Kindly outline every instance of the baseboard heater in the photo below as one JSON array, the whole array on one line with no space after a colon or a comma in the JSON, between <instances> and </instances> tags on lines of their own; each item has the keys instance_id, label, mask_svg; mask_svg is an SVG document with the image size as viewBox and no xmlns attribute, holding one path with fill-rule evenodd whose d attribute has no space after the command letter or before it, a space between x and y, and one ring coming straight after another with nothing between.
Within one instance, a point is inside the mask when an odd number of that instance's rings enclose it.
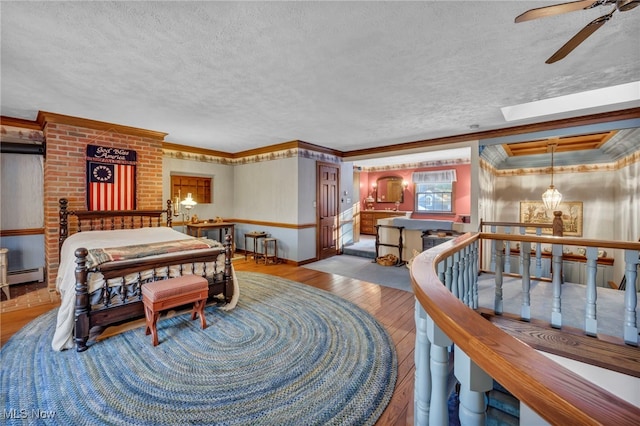
<instances>
[{"instance_id":1,"label":"baseboard heater","mask_svg":"<svg viewBox=\"0 0 640 426\"><path fill-rule=\"evenodd\" d=\"M44 281L44 267L38 267L38 268L9 271L7 273L7 278L8 284L16 284L36 281L40 282Z\"/></svg>"}]
</instances>

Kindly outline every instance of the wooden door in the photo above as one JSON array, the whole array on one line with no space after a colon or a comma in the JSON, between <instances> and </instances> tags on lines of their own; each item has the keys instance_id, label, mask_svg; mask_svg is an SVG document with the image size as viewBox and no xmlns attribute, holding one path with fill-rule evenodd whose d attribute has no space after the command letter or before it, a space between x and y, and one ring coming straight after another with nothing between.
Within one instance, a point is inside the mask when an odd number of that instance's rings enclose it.
<instances>
[{"instance_id":1,"label":"wooden door","mask_svg":"<svg viewBox=\"0 0 640 426\"><path fill-rule=\"evenodd\" d=\"M317 162L317 210L318 236L317 253L319 259L324 259L336 255L338 251L339 213L339 166L334 164Z\"/></svg>"}]
</instances>

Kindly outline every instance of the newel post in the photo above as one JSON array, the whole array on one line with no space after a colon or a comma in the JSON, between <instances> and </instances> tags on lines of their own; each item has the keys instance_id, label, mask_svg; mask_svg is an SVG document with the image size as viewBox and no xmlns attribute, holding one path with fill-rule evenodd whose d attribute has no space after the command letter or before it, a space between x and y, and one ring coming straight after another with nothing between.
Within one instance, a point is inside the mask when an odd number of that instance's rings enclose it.
<instances>
[{"instance_id":1,"label":"newel post","mask_svg":"<svg viewBox=\"0 0 640 426\"><path fill-rule=\"evenodd\" d=\"M429 425L429 419L431 392L430 350L430 343L427 337L427 315L417 298L416 300L414 316L416 328L416 338L414 358L415 366L414 405L414 426Z\"/></svg>"}]
</instances>

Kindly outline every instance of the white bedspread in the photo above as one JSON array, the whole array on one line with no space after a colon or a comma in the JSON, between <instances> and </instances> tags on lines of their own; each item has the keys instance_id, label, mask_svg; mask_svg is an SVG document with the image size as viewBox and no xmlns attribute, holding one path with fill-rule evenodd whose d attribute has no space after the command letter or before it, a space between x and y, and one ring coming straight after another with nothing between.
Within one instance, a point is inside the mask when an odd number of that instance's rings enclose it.
<instances>
[{"instance_id":1,"label":"white bedspread","mask_svg":"<svg viewBox=\"0 0 640 426\"><path fill-rule=\"evenodd\" d=\"M52 343L52 349L59 350L74 348L73 334L74 324L75 294L75 249L82 247L89 249L100 248L119 247L137 244L146 244L195 238L166 227L147 228L106 231L85 231L71 235L65 241L61 250L60 261L56 283L56 287L61 296L61 305L58 312L56 328ZM234 292L231 302L221 308L226 310L233 309L237 302L239 295L239 288L234 270L232 269ZM90 274L89 285L89 294L102 286L104 282L101 274ZM134 274L131 280L136 279Z\"/></svg>"}]
</instances>

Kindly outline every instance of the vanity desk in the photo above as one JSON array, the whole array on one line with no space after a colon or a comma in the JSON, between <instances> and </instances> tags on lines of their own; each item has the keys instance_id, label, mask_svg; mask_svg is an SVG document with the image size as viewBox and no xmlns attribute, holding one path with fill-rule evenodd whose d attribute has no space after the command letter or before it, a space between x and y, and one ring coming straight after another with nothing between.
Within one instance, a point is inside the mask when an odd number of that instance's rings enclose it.
<instances>
[{"instance_id":1,"label":"vanity desk","mask_svg":"<svg viewBox=\"0 0 640 426\"><path fill-rule=\"evenodd\" d=\"M412 213L411 211L405 212L406 211L383 210L361 210L360 215L360 234L372 235L376 235L376 230L375 225L377 225L378 220L381 219L393 217L405 217L409 218Z\"/></svg>"}]
</instances>

